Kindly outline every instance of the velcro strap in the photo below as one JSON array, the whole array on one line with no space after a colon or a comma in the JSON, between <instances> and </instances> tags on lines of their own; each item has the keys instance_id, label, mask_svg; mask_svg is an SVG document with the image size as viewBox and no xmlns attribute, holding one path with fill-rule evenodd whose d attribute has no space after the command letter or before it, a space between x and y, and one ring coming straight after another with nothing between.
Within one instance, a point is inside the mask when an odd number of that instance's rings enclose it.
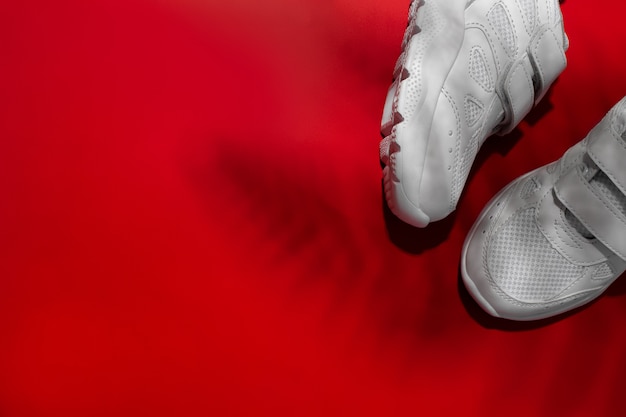
<instances>
[{"instance_id":1,"label":"velcro strap","mask_svg":"<svg viewBox=\"0 0 626 417\"><path fill-rule=\"evenodd\" d=\"M564 44L563 37L559 37L551 27L544 27L531 41L529 45L528 52L535 74L535 103L539 102L543 97L550 86L564 69L567 63L564 50Z\"/></svg>"},{"instance_id":2,"label":"velcro strap","mask_svg":"<svg viewBox=\"0 0 626 417\"><path fill-rule=\"evenodd\" d=\"M622 193L626 194L626 142L615 129L614 125L609 128L592 130L589 135L588 154L596 164L612 181ZM618 117L613 121L620 123L625 123L624 116Z\"/></svg>"},{"instance_id":3,"label":"velcro strap","mask_svg":"<svg viewBox=\"0 0 626 417\"><path fill-rule=\"evenodd\" d=\"M555 191L558 198L591 233L601 242L623 260L626 261L626 218L605 199L585 178L579 167L573 167L555 183Z\"/></svg>"},{"instance_id":4,"label":"velcro strap","mask_svg":"<svg viewBox=\"0 0 626 417\"><path fill-rule=\"evenodd\" d=\"M503 81L502 87L503 95L502 99L505 113L505 119L498 134L505 134L511 132L515 127L527 114L532 108L534 104L534 89L532 75L532 67L529 60L526 58L517 61L510 67Z\"/></svg>"}]
</instances>

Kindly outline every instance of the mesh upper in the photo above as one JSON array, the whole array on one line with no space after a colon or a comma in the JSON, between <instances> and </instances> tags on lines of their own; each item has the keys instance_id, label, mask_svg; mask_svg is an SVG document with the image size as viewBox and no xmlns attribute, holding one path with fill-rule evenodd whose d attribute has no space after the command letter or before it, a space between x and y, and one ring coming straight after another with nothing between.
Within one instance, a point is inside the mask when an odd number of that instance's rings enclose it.
<instances>
[{"instance_id":1,"label":"mesh upper","mask_svg":"<svg viewBox=\"0 0 626 417\"><path fill-rule=\"evenodd\" d=\"M493 78L489 71L485 54L481 47L476 46L472 48L470 53L469 66L469 73L473 80L477 82L485 91L489 92L493 90L495 86L494 84Z\"/></svg>"},{"instance_id":2,"label":"mesh upper","mask_svg":"<svg viewBox=\"0 0 626 417\"><path fill-rule=\"evenodd\" d=\"M468 126L472 126L480 119L482 115L484 110L484 106L480 101L473 97L468 94L465 99L464 107L465 111L465 115Z\"/></svg>"},{"instance_id":3,"label":"mesh upper","mask_svg":"<svg viewBox=\"0 0 626 417\"><path fill-rule=\"evenodd\" d=\"M535 0L518 0L520 7L523 12L525 19L526 28L528 33L532 33L536 25L536 5Z\"/></svg>"},{"instance_id":4,"label":"mesh upper","mask_svg":"<svg viewBox=\"0 0 626 417\"><path fill-rule=\"evenodd\" d=\"M493 26L503 47L509 56L513 58L516 54L517 48L517 42L516 37L510 17L502 2L499 2L489 11L488 16L489 23Z\"/></svg>"},{"instance_id":5,"label":"mesh upper","mask_svg":"<svg viewBox=\"0 0 626 417\"><path fill-rule=\"evenodd\" d=\"M502 227L492 241L487 254L488 268L494 281L504 293L515 299L524 302L536 302L547 301L556 296L564 290L583 273L583 268L571 264L556 251L545 238L535 224L534 208L530 208L519 212Z\"/></svg>"}]
</instances>

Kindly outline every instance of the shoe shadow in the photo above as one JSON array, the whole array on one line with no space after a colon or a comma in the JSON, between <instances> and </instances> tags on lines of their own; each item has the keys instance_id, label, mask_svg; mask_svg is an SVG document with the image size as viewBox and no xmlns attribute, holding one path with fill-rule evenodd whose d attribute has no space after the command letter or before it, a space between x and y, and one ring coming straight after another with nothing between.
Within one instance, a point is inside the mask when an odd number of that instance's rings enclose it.
<instances>
[{"instance_id":1,"label":"shoe shadow","mask_svg":"<svg viewBox=\"0 0 626 417\"><path fill-rule=\"evenodd\" d=\"M617 296L621 296L626 294L626 274L623 274L606 290L605 295L610 297Z\"/></svg>"},{"instance_id":2,"label":"shoe shadow","mask_svg":"<svg viewBox=\"0 0 626 417\"><path fill-rule=\"evenodd\" d=\"M388 206L384 194L384 187L381 181L381 188L383 217L388 235L390 240L395 246L404 251L411 254L420 254L439 245L447 239L453 227L456 216L454 212L444 219L430 224L425 228L419 228L408 224L396 217Z\"/></svg>"},{"instance_id":3,"label":"shoe shadow","mask_svg":"<svg viewBox=\"0 0 626 417\"><path fill-rule=\"evenodd\" d=\"M528 114L523 120L531 126L536 125L545 115L551 111L554 107L550 98L554 90L554 86L558 84L559 80L558 78L549 88L546 93L542 99Z\"/></svg>"}]
</instances>

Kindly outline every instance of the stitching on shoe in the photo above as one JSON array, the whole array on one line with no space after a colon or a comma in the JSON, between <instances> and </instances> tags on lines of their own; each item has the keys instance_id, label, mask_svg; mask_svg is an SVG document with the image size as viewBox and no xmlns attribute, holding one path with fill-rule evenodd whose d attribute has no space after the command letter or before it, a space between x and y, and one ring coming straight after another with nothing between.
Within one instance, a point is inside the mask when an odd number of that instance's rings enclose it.
<instances>
[{"instance_id":1,"label":"stitching on shoe","mask_svg":"<svg viewBox=\"0 0 626 417\"><path fill-rule=\"evenodd\" d=\"M537 65L541 78L541 85L536 87L535 91L542 93L550 86L548 85L544 85L545 80L544 79L545 73L541 61L537 59L540 41L546 36L549 32L553 37L556 42L556 44L560 46L559 40L554 32L550 29L551 30L545 30L539 37L535 43L534 47L532 51L530 51L532 57L531 64L535 63ZM567 61L563 58L563 51L561 47L560 48L562 53L560 56L562 65L565 66Z\"/></svg>"},{"instance_id":2,"label":"stitching on shoe","mask_svg":"<svg viewBox=\"0 0 626 417\"><path fill-rule=\"evenodd\" d=\"M592 155L597 157L594 158L594 163L607 175L616 186L622 192L623 185L614 180L616 176L614 171L610 170L605 164L602 159L596 156L595 153L588 152ZM611 126L610 133L612 138L616 141L618 146L621 146L626 151L626 141L622 140L621 135L618 135L613 126L617 121L613 120Z\"/></svg>"},{"instance_id":3,"label":"stitching on shoe","mask_svg":"<svg viewBox=\"0 0 626 417\"><path fill-rule=\"evenodd\" d=\"M549 239L550 234L548 230L543 226L538 217L542 207L550 195L551 197L552 193L553 187L551 187L538 202L536 206L535 215L535 223L542 233L551 244L559 248L559 253L570 262L579 265L588 266L586 262L581 264L578 260L576 260L567 253L566 249L560 241L556 241L553 239Z\"/></svg>"},{"instance_id":4,"label":"stitching on shoe","mask_svg":"<svg viewBox=\"0 0 626 417\"><path fill-rule=\"evenodd\" d=\"M506 5L503 1L499 1L499 2L492 6L490 10L487 12L487 16L488 20L492 26L506 53L509 58L513 59L517 56L519 52L519 48L517 36L517 28L511 16L510 11ZM492 20L491 15L494 11L499 6L503 8L507 20L510 25L510 28L512 32L512 38L513 50L509 50L506 39L502 39L501 31L493 24Z\"/></svg>"},{"instance_id":5,"label":"stitching on shoe","mask_svg":"<svg viewBox=\"0 0 626 417\"><path fill-rule=\"evenodd\" d=\"M502 64L498 55L495 50L499 49L495 46L495 42L492 35L491 37L490 34L491 32L495 32L495 30L487 28L486 26L478 22L473 22L466 27L469 28L474 28L478 29L483 32L483 34L487 40L489 44L491 50L491 54L494 59L496 63L496 80L495 84L497 84L498 74L502 73L503 67L502 69ZM497 32L495 35L497 36Z\"/></svg>"},{"instance_id":6,"label":"stitching on shoe","mask_svg":"<svg viewBox=\"0 0 626 417\"><path fill-rule=\"evenodd\" d=\"M535 0L531 0L532 8L532 19L526 11L523 4L522 5L522 0L517 0L516 2L522 16L522 20L527 33L530 37L532 35L537 25L537 16L538 12L537 8L537 4Z\"/></svg>"},{"instance_id":7,"label":"stitching on shoe","mask_svg":"<svg viewBox=\"0 0 626 417\"><path fill-rule=\"evenodd\" d=\"M622 223L626 230L626 221L622 218L622 214L617 212L612 205L607 203L601 195L597 192L595 188L584 179L578 170L575 175L579 176L582 180L583 186L587 188L595 196L596 196L600 203L610 211L618 221ZM626 259L626 254L610 245L602 241L603 244L612 251L623 259ZM592 231L594 228L590 227L589 224L582 219L578 218L578 219L588 230ZM574 210L570 209L571 212L576 215L576 213Z\"/></svg>"},{"instance_id":8,"label":"stitching on shoe","mask_svg":"<svg viewBox=\"0 0 626 417\"><path fill-rule=\"evenodd\" d=\"M475 97L471 94L466 94L464 101L465 118L467 123L468 127L473 127L481 118L484 113L485 108L484 104L479 99ZM473 104L477 110L478 108L477 116L470 119L471 112L473 112L471 106Z\"/></svg>"},{"instance_id":9,"label":"stitching on shoe","mask_svg":"<svg viewBox=\"0 0 626 417\"><path fill-rule=\"evenodd\" d=\"M616 278L615 275L616 273L610 262L609 263L608 260L598 265L593 272L593 275L589 278L593 281L600 282L608 280L612 278ZM596 275L601 269L604 266L609 269L609 273L606 275L598 278Z\"/></svg>"},{"instance_id":10,"label":"stitching on shoe","mask_svg":"<svg viewBox=\"0 0 626 417\"><path fill-rule=\"evenodd\" d=\"M587 266L581 268L579 276L575 279L560 292L556 294L545 301L551 301L562 295L572 288L576 284L587 275L587 273L591 267ZM594 291L592 289L588 289L580 293L571 295L570 297L574 298L579 295L583 294L587 294Z\"/></svg>"},{"instance_id":11,"label":"stitching on shoe","mask_svg":"<svg viewBox=\"0 0 626 417\"><path fill-rule=\"evenodd\" d=\"M510 68L508 75L507 73L508 83L507 87L504 93L508 103L512 112L511 116L508 121L506 128L507 129L513 128L516 118L519 113L518 111L519 109L515 101L511 99L510 91L513 81L513 76L519 69L523 70L526 76L526 80L528 84L529 89L532 91L531 106L534 101L534 86L531 81L527 80L532 80L532 75L528 73L520 58L520 60L515 60L511 68L515 67L512 73ZM522 117L516 122L519 122L524 118Z\"/></svg>"},{"instance_id":12,"label":"stitching on shoe","mask_svg":"<svg viewBox=\"0 0 626 417\"><path fill-rule=\"evenodd\" d=\"M553 224L557 237L563 232L570 238L574 241L575 244L570 244L559 237L559 238L565 245L574 249L582 249L582 247L579 243L574 235L565 227L560 227L559 223L556 219ZM566 224L564 220L565 220L562 211L560 214L562 224Z\"/></svg>"},{"instance_id":13,"label":"stitching on shoe","mask_svg":"<svg viewBox=\"0 0 626 417\"><path fill-rule=\"evenodd\" d=\"M495 85L490 67L488 64L485 52L479 45L476 45L471 48L470 53L469 65L470 69L470 77L481 87L488 93L493 92ZM474 71L477 66L484 70L484 74L487 77L482 77Z\"/></svg>"}]
</instances>

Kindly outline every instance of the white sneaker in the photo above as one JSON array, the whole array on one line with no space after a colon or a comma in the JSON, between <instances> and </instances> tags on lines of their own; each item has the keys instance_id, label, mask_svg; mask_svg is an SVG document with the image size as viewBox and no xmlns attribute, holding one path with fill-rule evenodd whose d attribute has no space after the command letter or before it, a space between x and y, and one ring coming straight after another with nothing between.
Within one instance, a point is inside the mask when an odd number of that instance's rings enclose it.
<instances>
[{"instance_id":1,"label":"white sneaker","mask_svg":"<svg viewBox=\"0 0 626 417\"><path fill-rule=\"evenodd\" d=\"M483 211L467 237L462 254L461 269L464 283L477 302L491 315L516 320L534 320L556 315L580 306L596 298L619 276L626 270L626 98L623 98L589 134L585 139L568 150L561 159L518 178L497 195Z\"/></svg>"},{"instance_id":2,"label":"white sneaker","mask_svg":"<svg viewBox=\"0 0 626 417\"><path fill-rule=\"evenodd\" d=\"M566 66L565 52L568 42L563 30L559 0L413 0L409 10L409 20L394 74L394 81L388 92L381 124L382 140L380 148L381 161L386 165L383 171L386 200L393 213L406 222L419 227L443 218L454 210L478 150L489 135L509 133L543 96L550 85Z\"/></svg>"}]
</instances>

